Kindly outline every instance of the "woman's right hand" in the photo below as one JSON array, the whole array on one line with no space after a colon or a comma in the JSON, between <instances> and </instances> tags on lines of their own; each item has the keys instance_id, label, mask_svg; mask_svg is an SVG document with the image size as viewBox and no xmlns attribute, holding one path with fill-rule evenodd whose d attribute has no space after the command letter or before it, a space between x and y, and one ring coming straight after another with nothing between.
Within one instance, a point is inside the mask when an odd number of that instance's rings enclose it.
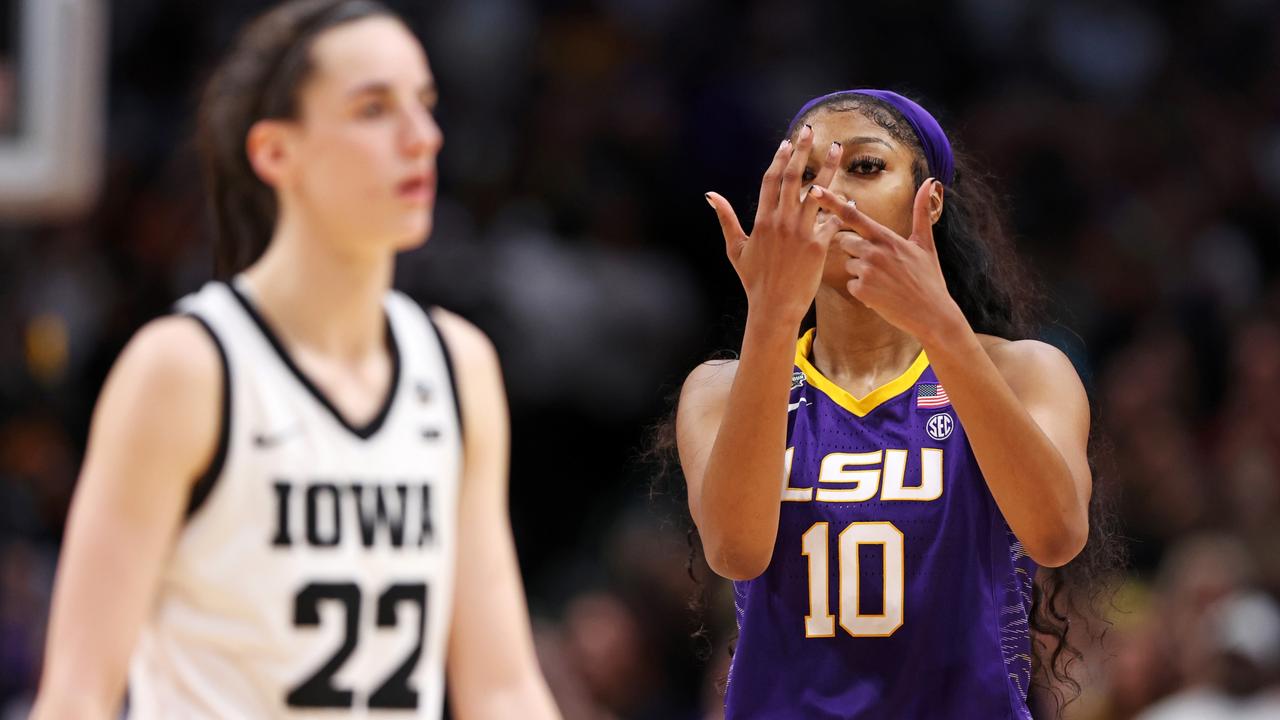
<instances>
[{"instance_id":1,"label":"woman's right hand","mask_svg":"<svg viewBox=\"0 0 1280 720\"><path fill-rule=\"evenodd\" d=\"M706 195L720 222L726 246L726 252L746 291L750 309L766 308L799 325L816 295L831 238L839 228L837 223L826 223L815 232L815 221L819 207L804 185L804 174L813 144L813 129L807 124L800 129L796 143L784 139L763 178L758 207L751 236L744 232L735 212L728 200L714 191ZM833 177L841 156L840 144L832 142L812 183L826 187Z\"/></svg>"}]
</instances>

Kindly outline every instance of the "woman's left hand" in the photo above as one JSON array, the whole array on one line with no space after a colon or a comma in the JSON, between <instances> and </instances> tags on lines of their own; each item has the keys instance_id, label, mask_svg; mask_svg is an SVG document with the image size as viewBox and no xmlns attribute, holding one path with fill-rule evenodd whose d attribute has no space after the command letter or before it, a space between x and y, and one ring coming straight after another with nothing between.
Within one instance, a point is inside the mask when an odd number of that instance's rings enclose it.
<instances>
[{"instance_id":1,"label":"woman's left hand","mask_svg":"<svg viewBox=\"0 0 1280 720\"><path fill-rule=\"evenodd\" d=\"M957 322L966 323L961 311L948 292L934 242L929 206L931 191L936 180L930 178L921 185L914 199L912 233L905 239L858 210L854 202L837 193L817 185L811 187L810 194L818 204L856 234L840 236L840 247L851 257L845 264L850 276L847 286L850 294L894 325L925 343Z\"/></svg>"}]
</instances>

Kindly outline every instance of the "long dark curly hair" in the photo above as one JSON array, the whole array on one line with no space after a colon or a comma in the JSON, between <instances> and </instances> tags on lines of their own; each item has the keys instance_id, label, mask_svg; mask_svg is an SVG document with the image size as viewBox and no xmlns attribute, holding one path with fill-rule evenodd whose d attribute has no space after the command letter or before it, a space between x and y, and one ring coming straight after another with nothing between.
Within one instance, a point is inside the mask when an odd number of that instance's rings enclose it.
<instances>
[{"instance_id":1,"label":"long dark curly hair","mask_svg":"<svg viewBox=\"0 0 1280 720\"><path fill-rule=\"evenodd\" d=\"M991 179L977 170L971 157L958 148L955 152L955 177L947 189L943 213L933 228L941 268L949 291L976 332L1013 340L1033 338L1045 325L1044 296L1027 267L1015 252L1002 197L994 191ZM1072 619L1084 620L1086 638L1099 642L1108 625L1103 615L1119 570L1125 565L1123 546L1117 539L1116 488L1106 469L1107 447L1095 421L1089 443L1090 466L1093 471L1093 490L1089 510L1089 535L1085 547L1075 559L1059 568L1042 568L1034 585L1029 623L1034 632L1033 685L1049 693L1060 709L1080 695L1081 687L1073 675L1072 665L1083 659L1083 651L1070 636ZM793 139L800 126L819 112L857 112L870 119L915 153L913 172L917 187L926 180L927 164L918 138L906 119L892 106L870 96L836 95L796 118L786 132ZM659 471L655 489L680 485L674 410L651 431L647 456ZM690 572L695 554L696 531L690 521ZM802 332L814 323L812 310L802 327Z\"/></svg>"}]
</instances>

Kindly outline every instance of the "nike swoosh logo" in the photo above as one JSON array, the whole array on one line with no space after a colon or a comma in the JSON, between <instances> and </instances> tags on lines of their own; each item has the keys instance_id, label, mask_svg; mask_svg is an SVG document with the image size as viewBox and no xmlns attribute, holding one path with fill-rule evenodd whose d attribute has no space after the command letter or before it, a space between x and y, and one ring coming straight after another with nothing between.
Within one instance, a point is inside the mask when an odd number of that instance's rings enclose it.
<instances>
[{"instance_id":1,"label":"nike swoosh logo","mask_svg":"<svg viewBox=\"0 0 1280 720\"><path fill-rule=\"evenodd\" d=\"M428 404L432 398L431 388L426 382L420 381L416 383L415 388L418 400L422 404Z\"/></svg>"},{"instance_id":2,"label":"nike swoosh logo","mask_svg":"<svg viewBox=\"0 0 1280 720\"><path fill-rule=\"evenodd\" d=\"M805 405L810 404L807 398L802 397L798 402L794 403L790 403L788 406L788 412L796 411L803 403Z\"/></svg>"},{"instance_id":3,"label":"nike swoosh logo","mask_svg":"<svg viewBox=\"0 0 1280 720\"><path fill-rule=\"evenodd\" d=\"M285 430L272 433L256 433L253 437L254 445L259 448L268 449L275 447L294 436L299 434L299 428L293 427Z\"/></svg>"}]
</instances>

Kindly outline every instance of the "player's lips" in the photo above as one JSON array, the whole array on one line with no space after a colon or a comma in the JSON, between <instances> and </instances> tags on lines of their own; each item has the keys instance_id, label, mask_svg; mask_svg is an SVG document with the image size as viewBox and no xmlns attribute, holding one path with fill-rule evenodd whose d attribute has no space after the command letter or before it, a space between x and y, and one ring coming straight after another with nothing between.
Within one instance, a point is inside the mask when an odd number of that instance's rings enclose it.
<instances>
[{"instance_id":1,"label":"player's lips","mask_svg":"<svg viewBox=\"0 0 1280 720\"><path fill-rule=\"evenodd\" d=\"M434 198L436 186L436 178L433 172L411 175L397 184L397 195L403 200L416 204L427 204Z\"/></svg>"}]
</instances>

